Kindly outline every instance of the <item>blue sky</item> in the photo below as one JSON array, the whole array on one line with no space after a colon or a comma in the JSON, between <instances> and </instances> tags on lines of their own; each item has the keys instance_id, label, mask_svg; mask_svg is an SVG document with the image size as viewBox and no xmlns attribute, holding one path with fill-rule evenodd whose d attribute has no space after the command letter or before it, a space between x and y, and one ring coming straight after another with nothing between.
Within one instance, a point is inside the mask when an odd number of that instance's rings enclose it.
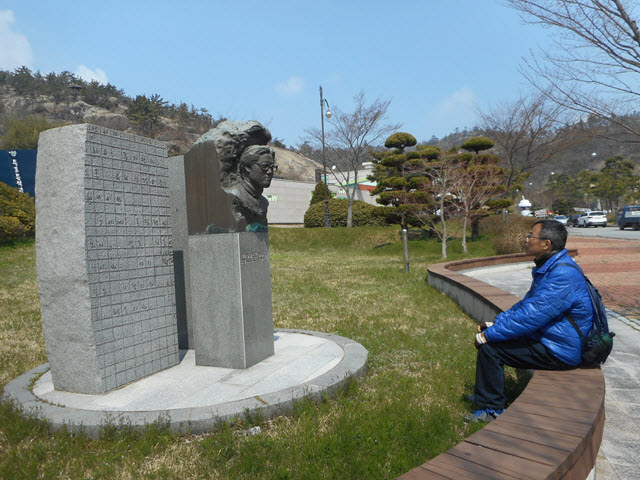
<instances>
[{"instance_id":1,"label":"blue sky","mask_svg":"<svg viewBox=\"0 0 640 480\"><path fill-rule=\"evenodd\" d=\"M476 123L477 111L511 100L531 89L519 72L523 57L547 39L545 29L523 24L515 12L495 0L297 1L126 1L8 0L0 3L0 69L12 70L21 64L44 73L68 70L80 76L114 84L130 96L158 94L172 103L184 102L208 109L215 117L222 115L234 120L259 120L289 146L302 142L305 128L320 127L318 86L322 85L329 104L350 111L353 96L363 89L368 99L391 98L390 121L403 123L403 130L413 134L420 141L450 133L456 128L471 127Z\"/></svg>"}]
</instances>

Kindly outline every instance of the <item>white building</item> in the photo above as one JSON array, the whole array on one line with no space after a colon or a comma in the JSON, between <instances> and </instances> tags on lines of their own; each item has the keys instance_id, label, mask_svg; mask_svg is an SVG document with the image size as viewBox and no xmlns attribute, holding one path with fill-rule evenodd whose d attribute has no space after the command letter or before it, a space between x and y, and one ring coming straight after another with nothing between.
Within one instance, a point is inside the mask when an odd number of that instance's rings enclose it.
<instances>
[{"instance_id":1,"label":"white building","mask_svg":"<svg viewBox=\"0 0 640 480\"><path fill-rule=\"evenodd\" d=\"M317 183L274 178L270 187L264 190L263 194L269 201L268 218L269 224L302 224L304 220L304 215L309 207L312 193ZM347 188L353 190L354 186L354 172L349 172L349 176L333 169L327 176L329 190L334 193L336 198L347 198ZM364 163L362 170L358 170L358 189L355 196L355 200L361 200L373 205L377 205L375 198L368 192L375 187L375 183L367 181L366 177L370 174L371 164ZM348 177L349 183L345 182Z\"/></svg>"}]
</instances>

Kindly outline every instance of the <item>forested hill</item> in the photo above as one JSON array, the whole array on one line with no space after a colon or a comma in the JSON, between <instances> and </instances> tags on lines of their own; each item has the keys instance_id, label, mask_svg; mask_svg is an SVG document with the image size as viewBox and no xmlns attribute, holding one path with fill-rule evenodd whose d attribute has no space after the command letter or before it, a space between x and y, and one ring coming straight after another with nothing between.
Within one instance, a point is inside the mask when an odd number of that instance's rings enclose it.
<instances>
[{"instance_id":1,"label":"forested hill","mask_svg":"<svg viewBox=\"0 0 640 480\"><path fill-rule=\"evenodd\" d=\"M97 82L86 82L69 72L42 74L23 67L11 72L0 70L0 138L6 138L14 122L34 122L34 126L24 125L22 131L40 131L45 127L77 123L91 123L160 140L168 143L170 155L184 154L198 137L225 119L212 114L205 109L183 103L171 104L158 95L129 97L122 89L110 84L104 85ZM605 122L590 118L571 132L579 137L571 141L571 146L553 154L550 160L533 168L527 182L544 183L552 171L572 175L584 170L598 171L603 167L606 159L617 154L625 157L640 166L640 137L632 138ZM278 172L287 178L313 181L311 173L319 165L308 157L316 159L315 150L304 143L296 149L291 147L280 152L283 162L290 160L292 164L289 175L286 167ZM441 138L434 137L422 142L439 146L443 150L448 150L475 136L482 135L492 138L492 132L464 128ZM284 148L284 144L275 137L272 146ZM35 144L28 146L19 138L21 146L12 148L35 148ZM640 125L640 113L630 119ZM28 141L37 143L37 133Z\"/></svg>"},{"instance_id":2,"label":"forested hill","mask_svg":"<svg viewBox=\"0 0 640 480\"><path fill-rule=\"evenodd\" d=\"M636 167L636 173L640 173L640 137L629 134L618 127L605 121L590 117L587 121L578 123L571 131L573 138L566 149L554 153L550 160L534 169L527 181L535 184L544 183L552 172L574 175L584 170L599 171L604 167L607 158L619 155L631 161ZM476 136L486 136L493 138L493 133L476 127L471 129L457 129L453 132L441 138L433 137L427 141L421 143L437 146L445 151L462 144L467 140ZM636 125L640 132L640 113L626 119L628 123Z\"/></svg>"}]
</instances>

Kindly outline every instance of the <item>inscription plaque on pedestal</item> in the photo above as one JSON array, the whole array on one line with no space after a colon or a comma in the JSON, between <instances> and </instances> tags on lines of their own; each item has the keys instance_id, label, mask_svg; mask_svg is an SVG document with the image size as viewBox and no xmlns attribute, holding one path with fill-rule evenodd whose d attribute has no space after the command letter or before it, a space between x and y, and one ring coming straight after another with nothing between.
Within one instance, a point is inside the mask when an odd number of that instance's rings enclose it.
<instances>
[{"instance_id":1,"label":"inscription plaque on pedestal","mask_svg":"<svg viewBox=\"0 0 640 480\"><path fill-rule=\"evenodd\" d=\"M37 201L37 271L41 300L44 335L55 389L81 393L101 393L177 364L178 354L166 145L160 142L92 125L73 125L43 132L40 137L36 183Z\"/></svg>"},{"instance_id":2,"label":"inscription plaque on pedestal","mask_svg":"<svg viewBox=\"0 0 640 480\"><path fill-rule=\"evenodd\" d=\"M247 368L274 354L273 330L268 233L243 232L239 233L189 236L189 256L199 259L191 264L191 276L192 294L197 300L193 302L192 311L197 321L194 326L196 364L239 369Z\"/></svg>"}]
</instances>

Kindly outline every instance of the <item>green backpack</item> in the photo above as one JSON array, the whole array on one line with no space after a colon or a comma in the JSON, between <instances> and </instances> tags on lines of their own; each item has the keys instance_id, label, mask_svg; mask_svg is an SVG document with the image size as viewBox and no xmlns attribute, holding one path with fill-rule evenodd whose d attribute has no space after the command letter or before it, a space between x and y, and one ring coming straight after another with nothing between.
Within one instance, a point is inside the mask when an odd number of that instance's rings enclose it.
<instances>
[{"instance_id":1,"label":"green backpack","mask_svg":"<svg viewBox=\"0 0 640 480\"><path fill-rule=\"evenodd\" d=\"M577 269L581 272L585 279L594 314L592 328L586 337L582 333L568 311L565 315L580 337L582 344L582 366L591 367L598 367L605 362L612 350L613 346L613 337L617 334L609 330L608 321L605 307L600 294L583 272L580 267L575 264L563 262L556 265L567 265Z\"/></svg>"}]
</instances>

